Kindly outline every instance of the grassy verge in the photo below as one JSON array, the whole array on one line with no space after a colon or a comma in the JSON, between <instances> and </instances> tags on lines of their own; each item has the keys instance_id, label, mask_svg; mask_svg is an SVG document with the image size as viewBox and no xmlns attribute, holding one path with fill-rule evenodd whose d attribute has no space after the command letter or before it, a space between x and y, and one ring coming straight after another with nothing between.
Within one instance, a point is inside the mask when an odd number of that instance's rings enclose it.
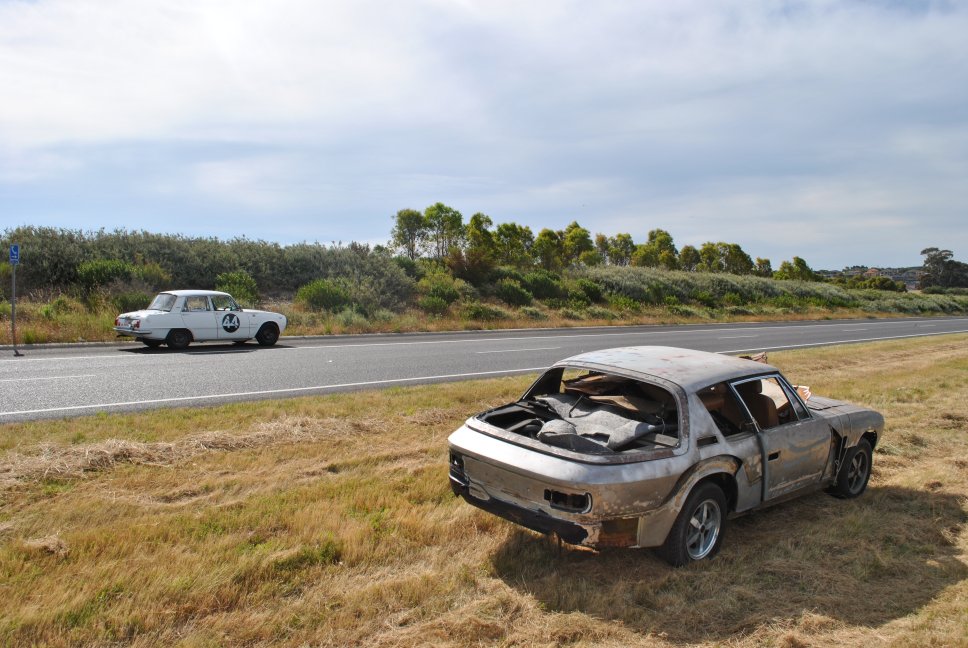
<instances>
[{"instance_id":1,"label":"grassy verge","mask_svg":"<svg viewBox=\"0 0 968 648\"><path fill-rule=\"evenodd\" d=\"M550 307L539 303L523 308L477 303L469 307L455 305L443 314L434 315L415 309L397 313L382 310L367 318L350 308L338 313L308 312L288 302L273 302L263 305L264 309L285 313L289 321L285 335L313 335L453 331L482 329L704 323L713 322L778 321L965 314L968 310L968 297L958 297L959 302L945 296L890 294L890 301L872 302L866 307L831 307L804 302L790 306L777 306L769 304L748 304L743 306L663 305L650 305L633 302L624 306L591 306L583 309ZM105 305L91 310L79 301L61 296L50 302L39 300L17 300L17 342L23 345L51 343L132 340L118 337L112 329L118 310ZM11 344L10 303L0 302L0 345ZM936 303L944 298L943 308Z\"/></svg>"},{"instance_id":2,"label":"grassy verge","mask_svg":"<svg viewBox=\"0 0 968 648\"><path fill-rule=\"evenodd\" d=\"M968 632L968 335L771 354L771 361L817 393L864 403L883 411L889 428L875 455L875 471L868 494L849 503L818 494L734 521L722 554L710 563L674 571L646 551L558 549L542 538L454 500L446 483L446 435L469 414L519 394L530 380L523 377L209 408L80 418L0 427L0 643L10 645L120 644L125 645L397 645L538 644L806 646L821 645L963 646Z\"/></svg>"}]
</instances>

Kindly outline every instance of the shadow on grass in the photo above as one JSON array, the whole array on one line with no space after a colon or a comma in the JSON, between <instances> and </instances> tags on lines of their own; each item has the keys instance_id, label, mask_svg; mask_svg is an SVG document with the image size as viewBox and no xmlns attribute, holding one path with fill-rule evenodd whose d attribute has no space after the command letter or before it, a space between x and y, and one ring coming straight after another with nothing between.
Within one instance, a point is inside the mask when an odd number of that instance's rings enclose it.
<instances>
[{"instance_id":1,"label":"shadow on grass","mask_svg":"<svg viewBox=\"0 0 968 648\"><path fill-rule=\"evenodd\" d=\"M821 615L852 625L875 627L918 610L945 588L967 577L968 567L958 560L957 537L968 519L958 496L892 487L872 488L861 499L845 501L819 494L733 520L727 530L722 551L715 559L674 570L648 550L606 550L598 553L565 545L561 550L550 540L523 530L514 533L492 558L494 573L512 587L537 598L548 610L583 613L600 618L619 621L639 632L665 633L670 639L686 641L719 640L754 631L760 625L793 622L805 612Z\"/></svg>"}]
</instances>

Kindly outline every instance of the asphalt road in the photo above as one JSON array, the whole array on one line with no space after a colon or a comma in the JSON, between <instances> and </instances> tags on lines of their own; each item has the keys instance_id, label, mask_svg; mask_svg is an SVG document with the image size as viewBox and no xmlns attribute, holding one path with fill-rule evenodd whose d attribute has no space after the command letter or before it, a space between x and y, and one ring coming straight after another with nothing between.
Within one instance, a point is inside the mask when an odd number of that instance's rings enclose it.
<instances>
[{"instance_id":1,"label":"asphalt road","mask_svg":"<svg viewBox=\"0 0 968 648\"><path fill-rule=\"evenodd\" d=\"M626 327L497 331L430 334L284 338L274 347L197 344L182 352L147 348L138 343L21 350L24 355L16 358L10 348L0 350L0 423L118 411L133 411L164 407L192 406L465 379L539 371L557 360L582 352L611 347L637 345L667 345L725 353L772 350L944 334L968 331L968 318L902 319Z\"/></svg>"}]
</instances>

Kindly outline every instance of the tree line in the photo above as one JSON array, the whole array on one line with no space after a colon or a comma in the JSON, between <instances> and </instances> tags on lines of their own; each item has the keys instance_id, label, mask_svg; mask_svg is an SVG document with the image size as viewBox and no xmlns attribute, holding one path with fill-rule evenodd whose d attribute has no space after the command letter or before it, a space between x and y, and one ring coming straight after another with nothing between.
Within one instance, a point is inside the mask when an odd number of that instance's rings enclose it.
<instances>
[{"instance_id":1,"label":"tree line","mask_svg":"<svg viewBox=\"0 0 968 648\"><path fill-rule=\"evenodd\" d=\"M473 280L494 267L507 266L523 269L538 267L554 273L573 266L591 267L607 265L644 267L695 272L725 273L800 280L821 280L800 256L783 262L775 272L769 258L752 258L736 243L709 241L698 247L686 245L679 249L668 231L658 228L650 231L645 241L636 243L628 232L611 235L592 233L574 220L561 231L543 227L536 236L530 227L513 222L495 224L489 216L479 212L472 215L465 225L461 212L438 201L421 212L411 208L400 210L395 214L390 243L394 250L411 261L426 258L445 264L457 275Z\"/></svg>"}]
</instances>

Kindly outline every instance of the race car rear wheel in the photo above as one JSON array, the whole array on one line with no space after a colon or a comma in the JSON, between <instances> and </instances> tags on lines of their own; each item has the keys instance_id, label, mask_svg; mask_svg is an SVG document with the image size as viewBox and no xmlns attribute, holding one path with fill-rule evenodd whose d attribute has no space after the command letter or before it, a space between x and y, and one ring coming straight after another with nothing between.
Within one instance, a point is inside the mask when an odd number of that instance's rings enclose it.
<instances>
[{"instance_id":1,"label":"race car rear wheel","mask_svg":"<svg viewBox=\"0 0 968 648\"><path fill-rule=\"evenodd\" d=\"M172 329L169 333L166 339L167 345L172 349L176 349L180 350L188 347L192 340L191 334L188 330L182 329Z\"/></svg>"}]
</instances>

